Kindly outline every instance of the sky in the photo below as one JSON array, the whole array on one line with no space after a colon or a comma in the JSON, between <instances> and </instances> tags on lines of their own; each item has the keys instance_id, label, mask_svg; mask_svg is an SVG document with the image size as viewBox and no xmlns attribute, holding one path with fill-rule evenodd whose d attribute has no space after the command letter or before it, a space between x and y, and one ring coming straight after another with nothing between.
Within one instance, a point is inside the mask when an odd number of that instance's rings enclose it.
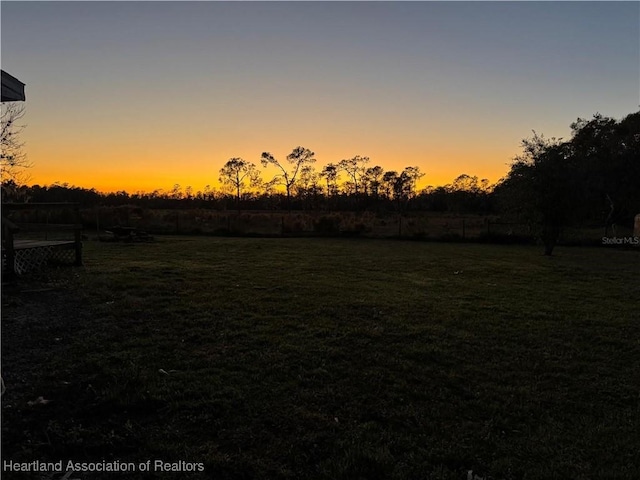
<instances>
[{"instance_id":1,"label":"sky","mask_svg":"<svg viewBox=\"0 0 640 480\"><path fill-rule=\"evenodd\" d=\"M22 136L30 164L29 183L44 185L60 182L107 192L170 190L175 183L198 190L218 184L219 169L229 159L236 156L257 164L265 150L283 162L294 147L303 146L315 152L316 168L358 155L370 157L370 164L397 171L417 165L424 174L420 186L446 184L462 173L496 182L507 173L513 157L521 152L520 142L535 131L549 137L570 138L572 121L599 113L619 119L638 110L640 103L640 2L63 2L1 1L1 67L26 84L26 111Z\"/></svg>"}]
</instances>

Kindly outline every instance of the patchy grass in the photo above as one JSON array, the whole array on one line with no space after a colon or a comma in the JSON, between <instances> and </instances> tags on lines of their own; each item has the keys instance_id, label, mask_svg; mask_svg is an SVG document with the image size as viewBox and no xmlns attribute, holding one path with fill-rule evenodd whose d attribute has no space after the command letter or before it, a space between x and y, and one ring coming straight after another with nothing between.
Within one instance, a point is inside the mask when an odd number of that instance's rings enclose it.
<instances>
[{"instance_id":1,"label":"patchy grass","mask_svg":"<svg viewBox=\"0 0 640 480\"><path fill-rule=\"evenodd\" d=\"M610 249L559 248L552 259L541 255L539 249L528 247L330 239L247 239L168 237L150 245L85 243L86 267L49 273L36 289L23 283L21 292L3 291L2 371L8 389L2 400L2 437L3 461L130 461L203 462L205 473L75 473L79 479L136 478L283 479L466 479L467 471L493 479L637 479L640 423L639 252ZM31 475L4 473L3 478L35 478ZM50 403L27 404L41 396Z\"/></svg>"}]
</instances>

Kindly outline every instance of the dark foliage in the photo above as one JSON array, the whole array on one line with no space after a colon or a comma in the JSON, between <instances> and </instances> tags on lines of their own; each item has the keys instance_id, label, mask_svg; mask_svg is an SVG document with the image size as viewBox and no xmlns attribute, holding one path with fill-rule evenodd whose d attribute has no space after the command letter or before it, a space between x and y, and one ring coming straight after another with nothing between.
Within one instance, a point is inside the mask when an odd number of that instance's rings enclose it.
<instances>
[{"instance_id":1,"label":"dark foliage","mask_svg":"<svg viewBox=\"0 0 640 480\"><path fill-rule=\"evenodd\" d=\"M640 210L640 112L636 112L619 121L597 114L590 120L579 119L571 125L573 137L568 141L537 135L523 141L523 153L515 158L507 175L496 185L490 185L487 180L465 174L458 176L451 184L417 190L416 182L423 175L417 167L406 167L402 172L386 171L380 166L366 168L368 157L355 156L338 164L329 164L318 174L313 171L313 152L298 146L287 158L289 171L268 153L263 154L262 163L280 166L280 173L258 191L259 177L254 165L243 161L249 170L228 171L233 192L208 187L195 193L189 185L184 190L177 184L169 191L104 193L63 183L46 186L17 185L13 180L3 183L3 201L30 202L78 202L83 208L110 207L179 210L215 210L327 212L371 212L379 215L416 212L441 212L445 214L468 214L499 215L513 222L530 224L530 230L543 240L549 254L565 227L600 225L606 235L618 225L631 225L634 217ZM335 233L336 226L327 217L318 221L315 230L319 233ZM244 187L244 176L251 177L247 182L253 190ZM341 171L348 180L339 184ZM275 190L276 185L284 187L285 191Z\"/></svg>"}]
</instances>

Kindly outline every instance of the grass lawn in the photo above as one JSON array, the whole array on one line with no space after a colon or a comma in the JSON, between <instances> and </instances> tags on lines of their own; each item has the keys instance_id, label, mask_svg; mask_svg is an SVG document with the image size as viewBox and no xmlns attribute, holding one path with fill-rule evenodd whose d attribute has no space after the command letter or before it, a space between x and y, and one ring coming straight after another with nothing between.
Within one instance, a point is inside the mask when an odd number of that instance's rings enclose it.
<instances>
[{"instance_id":1,"label":"grass lawn","mask_svg":"<svg viewBox=\"0 0 640 480\"><path fill-rule=\"evenodd\" d=\"M93 479L416 479L467 479L467 471L491 479L638 479L640 467L640 251L605 248L558 248L554 257L544 257L536 247L429 243L371 240L162 237L152 244L118 244L85 242L85 268L50 272L35 285L22 282L19 293L4 288L2 302L2 373L8 390L2 398L2 452L4 461L152 461L151 473L76 473L70 478ZM205 471L170 473L153 470L153 461L201 463ZM2 478L53 478L52 474L7 473Z\"/></svg>"}]
</instances>

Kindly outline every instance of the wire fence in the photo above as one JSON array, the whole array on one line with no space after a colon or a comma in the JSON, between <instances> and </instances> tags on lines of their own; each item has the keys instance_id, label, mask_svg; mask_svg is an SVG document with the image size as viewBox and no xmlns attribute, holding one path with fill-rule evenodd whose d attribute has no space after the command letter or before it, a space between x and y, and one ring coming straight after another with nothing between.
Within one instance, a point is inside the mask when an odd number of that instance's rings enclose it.
<instances>
[{"instance_id":1,"label":"wire fence","mask_svg":"<svg viewBox=\"0 0 640 480\"><path fill-rule=\"evenodd\" d=\"M85 235L95 233L98 238L105 231L118 226L134 228L149 234L171 234L255 236L333 236L455 241L485 241L509 243L535 242L539 228L526 223L509 221L496 215L464 215L434 212L413 212L401 214L394 212L384 212L274 211L222 211L206 209L149 209L128 205L117 207L95 207L80 210ZM611 225L606 229L602 224L562 228L560 243L571 244L602 244L604 238L615 237L636 238L640 235L634 232L634 224L626 225ZM44 221L54 223L63 223L71 213L66 208L58 211L52 210ZM42 218L30 218L31 221L43 222Z\"/></svg>"},{"instance_id":2,"label":"wire fence","mask_svg":"<svg viewBox=\"0 0 640 480\"><path fill-rule=\"evenodd\" d=\"M87 232L92 230L98 233L117 225L137 228L150 234L187 234L253 236L333 236L381 238L393 238L456 241L487 241L507 243L523 243L536 241L537 234L536 227L527 223L506 221L496 215L460 215L444 213L424 212L401 214L396 213L295 211L291 212L271 211L216 211L203 209L167 210L145 209L132 207L101 207L83 211L83 221ZM565 228L561 233L560 243L591 244L601 243L607 233L602 225ZM633 225L609 228L609 235L633 235Z\"/></svg>"}]
</instances>

